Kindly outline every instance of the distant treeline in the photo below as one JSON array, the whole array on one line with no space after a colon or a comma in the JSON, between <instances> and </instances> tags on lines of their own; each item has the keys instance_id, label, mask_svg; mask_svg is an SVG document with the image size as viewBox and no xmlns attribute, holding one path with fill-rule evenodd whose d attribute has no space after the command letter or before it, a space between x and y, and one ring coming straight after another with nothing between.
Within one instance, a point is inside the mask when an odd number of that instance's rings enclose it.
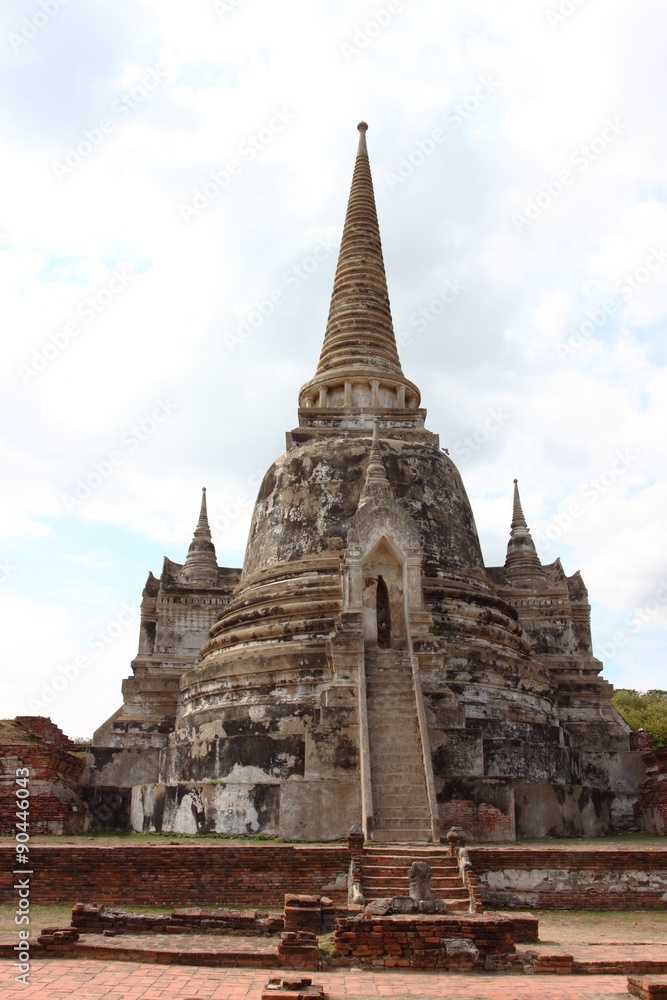
<instances>
[{"instance_id":1,"label":"distant treeline","mask_svg":"<svg viewBox=\"0 0 667 1000\"><path fill-rule=\"evenodd\" d=\"M667 747L667 691L654 689L643 692L632 689L617 689L613 696L613 704L618 711L633 730L643 729L652 734L652 750Z\"/></svg>"}]
</instances>

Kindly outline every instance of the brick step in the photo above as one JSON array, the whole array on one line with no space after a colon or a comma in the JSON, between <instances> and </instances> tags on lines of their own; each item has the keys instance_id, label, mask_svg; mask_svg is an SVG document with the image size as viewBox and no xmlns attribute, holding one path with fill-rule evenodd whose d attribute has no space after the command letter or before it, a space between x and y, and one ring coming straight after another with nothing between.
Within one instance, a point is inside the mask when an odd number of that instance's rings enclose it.
<instances>
[{"instance_id":1,"label":"brick step","mask_svg":"<svg viewBox=\"0 0 667 1000\"><path fill-rule=\"evenodd\" d=\"M398 878L405 874L415 860L425 860L427 859L415 857L399 865L382 866L378 865L368 865L364 861L362 870L364 877L375 878ZM435 882L447 883L458 880L459 876L457 870L446 868L441 868L427 861L433 869L433 878Z\"/></svg>"},{"instance_id":2,"label":"brick step","mask_svg":"<svg viewBox=\"0 0 667 1000\"><path fill-rule=\"evenodd\" d=\"M381 828L374 830L373 839L377 842L391 843L402 842L416 845L429 842L432 836L430 827L427 829L409 829L398 831L391 829L386 830Z\"/></svg>"},{"instance_id":3,"label":"brick step","mask_svg":"<svg viewBox=\"0 0 667 1000\"><path fill-rule=\"evenodd\" d=\"M410 866L415 861L425 861L433 870L433 878L440 879L450 879L459 877L458 869L441 867L426 858L420 858L415 855L415 857L407 858L399 864L383 865L376 864L372 865L367 864L365 859L363 865L363 871L375 876L375 872L382 873L382 877L395 878L402 872L406 872Z\"/></svg>"},{"instance_id":4,"label":"brick step","mask_svg":"<svg viewBox=\"0 0 667 1000\"><path fill-rule=\"evenodd\" d=\"M406 878L399 882L368 882L362 879L361 884L362 891L366 897L375 896L393 896L408 895L409 889L409 882ZM455 900L460 898L464 898L464 891L461 885L446 889L441 889L431 886L431 893L434 898L439 898L447 900Z\"/></svg>"},{"instance_id":5,"label":"brick step","mask_svg":"<svg viewBox=\"0 0 667 1000\"><path fill-rule=\"evenodd\" d=\"M446 846L433 844L412 848L396 847L395 849L390 845L377 848L370 843L364 850L364 861L379 858L387 858L394 857L398 859L422 860L422 854L424 860L429 860L429 858L438 859L447 864L456 863L456 859L451 856Z\"/></svg>"},{"instance_id":6,"label":"brick step","mask_svg":"<svg viewBox=\"0 0 667 1000\"><path fill-rule=\"evenodd\" d=\"M381 878L387 877L392 878L401 877L410 867L413 862L417 860L426 860L425 858L413 857L400 864L394 864L385 866L377 865L369 865L364 861L362 870L364 877ZM459 876L458 871L455 869L440 867L431 861L427 861L433 870L433 879L438 882L448 883L452 880L458 880Z\"/></svg>"}]
</instances>

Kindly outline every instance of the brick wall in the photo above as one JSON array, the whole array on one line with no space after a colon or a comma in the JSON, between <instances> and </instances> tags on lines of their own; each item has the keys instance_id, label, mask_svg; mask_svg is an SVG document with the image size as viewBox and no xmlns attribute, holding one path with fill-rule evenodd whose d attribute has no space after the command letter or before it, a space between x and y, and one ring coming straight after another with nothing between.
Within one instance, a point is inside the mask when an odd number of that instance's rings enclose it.
<instances>
[{"instance_id":1,"label":"brick wall","mask_svg":"<svg viewBox=\"0 0 667 1000\"><path fill-rule=\"evenodd\" d=\"M585 850L554 848L524 849L469 847L469 854L478 879L484 905L507 909L571 909L612 910L665 908L667 901L667 847L663 850L652 850L604 848Z\"/></svg>"},{"instance_id":2,"label":"brick wall","mask_svg":"<svg viewBox=\"0 0 667 1000\"><path fill-rule=\"evenodd\" d=\"M11 745L3 744L0 748L4 771L0 778L0 835L11 835L15 833L17 817L16 780L16 769L27 767L30 772L28 788L29 792L30 831L34 834L43 833L83 833L86 808L78 793L78 782L84 766L84 759L55 746L44 744Z\"/></svg>"},{"instance_id":3,"label":"brick wall","mask_svg":"<svg viewBox=\"0 0 667 1000\"><path fill-rule=\"evenodd\" d=\"M337 923L333 941L335 955L362 965L389 968L436 968L463 971L474 969L497 971L510 968L515 960L512 921L498 917L455 915L444 916L399 916L341 919Z\"/></svg>"},{"instance_id":4,"label":"brick wall","mask_svg":"<svg viewBox=\"0 0 667 1000\"><path fill-rule=\"evenodd\" d=\"M646 766L646 776L640 787L640 797L638 807L639 812L643 820L644 829L648 832L665 836L667 832L667 748L644 754L643 758Z\"/></svg>"},{"instance_id":5,"label":"brick wall","mask_svg":"<svg viewBox=\"0 0 667 1000\"><path fill-rule=\"evenodd\" d=\"M338 903L346 902L345 878L350 860L346 845L321 846L275 845L240 846L210 843L198 845L115 846L33 846L30 853L32 903L95 901L109 905L214 906L238 907L242 906L282 907L285 893L325 894ZM505 909L605 909L612 910L664 908L667 891L667 850L641 850L509 849L469 847L469 851L485 904ZM13 902L13 853L11 847L0 847L0 901Z\"/></svg>"},{"instance_id":6,"label":"brick wall","mask_svg":"<svg viewBox=\"0 0 667 1000\"><path fill-rule=\"evenodd\" d=\"M31 903L76 902L99 902L112 905L200 906L206 904L229 907L250 906L283 907L285 892L325 894L337 902L345 902L348 894L342 878L335 889L336 877L346 876L349 860L347 846L313 847L260 845L248 847L219 844L169 846L160 844L155 846L80 847L76 846L32 846L31 851ZM0 847L0 901L14 901L13 851L8 847Z\"/></svg>"}]
</instances>

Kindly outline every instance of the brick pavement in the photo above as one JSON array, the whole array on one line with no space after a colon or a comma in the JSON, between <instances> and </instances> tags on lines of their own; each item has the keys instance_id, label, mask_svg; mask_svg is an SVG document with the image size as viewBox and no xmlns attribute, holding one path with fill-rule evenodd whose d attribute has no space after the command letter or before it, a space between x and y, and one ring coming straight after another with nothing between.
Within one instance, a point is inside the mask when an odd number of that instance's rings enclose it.
<instances>
[{"instance_id":1,"label":"brick pavement","mask_svg":"<svg viewBox=\"0 0 667 1000\"><path fill-rule=\"evenodd\" d=\"M0 996L6 1000L154 1000L258 1000L270 974L267 970L218 969L177 966L153 966L131 963L79 960L50 959L33 962L28 985L14 983L15 967L11 961L0 961ZM626 976L549 976L483 975L417 971L406 974L386 971L379 973L336 970L313 974L314 981L322 984L331 1000L372 1000L376 998L392 998L396 1000L428 1000L445 997L449 1000L617 1000L628 997Z\"/></svg>"}]
</instances>

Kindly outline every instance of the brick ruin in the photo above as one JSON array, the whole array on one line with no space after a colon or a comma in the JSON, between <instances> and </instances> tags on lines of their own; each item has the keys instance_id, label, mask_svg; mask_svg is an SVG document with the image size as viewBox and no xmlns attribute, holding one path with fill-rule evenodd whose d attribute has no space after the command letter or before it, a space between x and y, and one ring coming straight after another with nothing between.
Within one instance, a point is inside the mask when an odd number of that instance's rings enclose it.
<instances>
[{"instance_id":1,"label":"brick ruin","mask_svg":"<svg viewBox=\"0 0 667 1000\"><path fill-rule=\"evenodd\" d=\"M369 842L436 841L452 825L462 826L472 840L501 841L524 837L602 835L636 828L637 789L644 777L642 754L629 746L629 728L611 705L612 691L592 650L588 593L579 573L567 576L559 560L543 566L532 541L515 481L510 537L504 566L485 567L472 511L460 475L436 434L426 428L419 389L402 373L392 323L364 126L363 122L324 342L315 375L299 392L298 426L287 434L287 450L271 465L259 489L242 569L218 568L204 498L195 535L184 565L166 560L159 580L150 575L143 596L139 651L123 689L123 705L94 735L83 784L121 802L116 820L140 831L274 835L293 840L336 840L358 823Z\"/></svg>"},{"instance_id":2,"label":"brick ruin","mask_svg":"<svg viewBox=\"0 0 667 1000\"><path fill-rule=\"evenodd\" d=\"M29 768L29 829L32 834L69 834L82 833L86 826L88 814L79 783L84 767L84 758L79 749L50 719L43 717L28 716L7 720L0 720L0 834L13 836L17 829L16 771L20 768Z\"/></svg>"}]
</instances>

